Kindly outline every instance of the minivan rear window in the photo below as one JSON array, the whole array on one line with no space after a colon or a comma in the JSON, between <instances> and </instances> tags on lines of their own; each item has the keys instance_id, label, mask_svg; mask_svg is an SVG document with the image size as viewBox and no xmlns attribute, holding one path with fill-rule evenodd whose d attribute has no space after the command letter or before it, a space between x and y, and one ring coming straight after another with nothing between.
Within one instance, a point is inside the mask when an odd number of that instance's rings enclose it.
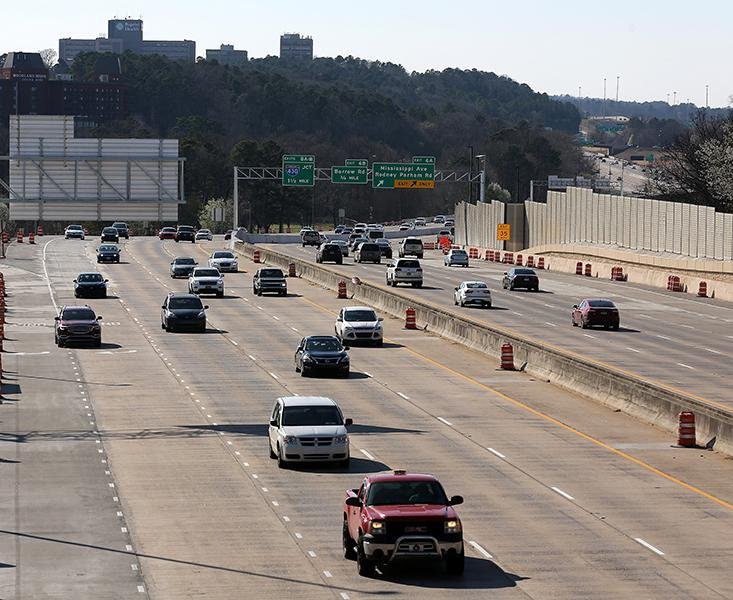
<instances>
[{"instance_id":1,"label":"minivan rear window","mask_svg":"<svg viewBox=\"0 0 733 600\"><path fill-rule=\"evenodd\" d=\"M418 268L421 266L420 265L419 261L415 260L400 260L397 266L404 268Z\"/></svg>"}]
</instances>

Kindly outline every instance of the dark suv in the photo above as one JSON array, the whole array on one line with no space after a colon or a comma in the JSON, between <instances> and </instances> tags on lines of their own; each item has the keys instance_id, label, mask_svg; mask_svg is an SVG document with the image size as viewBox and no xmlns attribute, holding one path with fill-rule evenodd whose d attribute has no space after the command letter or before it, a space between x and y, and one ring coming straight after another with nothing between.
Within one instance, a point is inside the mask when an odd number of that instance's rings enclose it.
<instances>
[{"instance_id":1,"label":"dark suv","mask_svg":"<svg viewBox=\"0 0 733 600\"><path fill-rule=\"evenodd\" d=\"M176 229L175 242L185 241L189 241L195 244L195 231L193 226L181 225Z\"/></svg>"},{"instance_id":2,"label":"dark suv","mask_svg":"<svg viewBox=\"0 0 733 600\"><path fill-rule=\"evenodd\" d=\"M198 264L193 257L176 257L170 264L170 274L171 278L183 277L188 278L192 274L193 270Z\"/></svg>"},{"instance_id":3,"label":"dark suv","mask_svg":"<svg viewBox=\"0 0 733 600\"><path fill-rule=\"evenodd\" d=\"M336 244L324 243L318 249L316 255L316 263L330 262L334 262L337 264L342 264L343 260L343 254L340 246Z\"/></svg>"},{"instance_id":4,"label":"dark suv","mask_svg":"<svg viewBox=\"0 0 733 600\"><path fill-rule=\"evenodd\" d=\"M55 338L55 342L58 347L62 347L71 342L88 342L97 347L101 347L101 327L99 321L103 318L100 316L96 316L94 312L87 304L83 306L63 306L60 311L58 316L55 317L55 326L54 330Z\"/></svg>"},{"instance_id":5,"label":"dark suv","mask_svg":"<svg viewBox=\"0 0 733 600\"><path fill-rule=\"evenodd\" d=\"M206 332L206 310L208 306L203 304L201 300L197 295L182 293L169 293L161 307L161 328L169 332L175 330L188 329L200 332Z\"/></svg>"},{"instance_id":6,"label":"dark suv","mask_svg":"<svg viewBox=\"0 0 733 600\"><path fill-rule=\"evenodd\" d=\"M283 296L287 296L287 284L282 270L278 268L260 268L255 273L253 277L253 294L260 296L264 293L276 293Z\"/></svg>"},{"instance_id":7,"label":"dark suv","mask_svg":"<svg viewBox=\"0 0 733 600\"><path fill-rule=\"evenodd\" d=\"M532 291L539 291L539 279L534 270L527 268L513 268L504 274L502 281L502 285L504 289L513 290L519 288L523 288Z\"/></svg>"},{"instance_id":8,"label":"dark suv","mask_svg":"<svg viewBox=\"0 0 733 600\"><path fill-rule=\"evenodd\" d=\"M129 230L127 224L123 222L114 222L112 225L118 232L120 238L124 237L125 239L129 239Z\"/></svg>"}]
</instances>

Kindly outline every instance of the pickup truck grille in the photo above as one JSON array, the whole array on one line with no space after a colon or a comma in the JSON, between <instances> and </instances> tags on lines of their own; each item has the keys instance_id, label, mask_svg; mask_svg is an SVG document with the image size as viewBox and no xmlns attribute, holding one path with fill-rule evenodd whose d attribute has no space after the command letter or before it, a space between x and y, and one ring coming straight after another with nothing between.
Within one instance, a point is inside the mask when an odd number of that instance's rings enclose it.
<instances>
[{"instance_id":1,"label":"pickup truck grille","mask_svg":"<svg viewBox=\"0 0 733 600\"><path fill-rule=\"evenodd\" d=\"M430 522L410 521L393 521L389 520L387 523L387 531L389 535L395 538L406 536L431 536L438 537L443 535L444 531L444 526L443 521Z\"/></svg>"},{"instance_id":2,"label":"pickup truck grille","mask_svg":"<svg viewBox=\"0 0 733 600\"><path fill-rule=\"evenodd\" d=\"M299 439L301 446L311 447L315 447L328 446L332 445L333 441L333 437L317 437L300 437Z\"/></svg>"},{"instance_id":3,"label":"pickup truck grille","mask_svg":"<svg viewBox=\"0 0 733 600\"><path fill-rule=\"evenodd\" d=\"M430 540L417 540L413 541L405 541L398 544L397 552L401 554L420 554L437 553L437 549L435 543Z\"/></svg>"}]
</instances>

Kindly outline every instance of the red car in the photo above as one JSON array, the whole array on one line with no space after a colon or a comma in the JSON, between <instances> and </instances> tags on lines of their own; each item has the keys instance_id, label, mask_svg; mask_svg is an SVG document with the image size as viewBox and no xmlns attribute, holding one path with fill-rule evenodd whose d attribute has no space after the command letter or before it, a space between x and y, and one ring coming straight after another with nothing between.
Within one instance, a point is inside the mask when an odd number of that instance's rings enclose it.
<instances>
[{"instance_id":1,"label":"red car","mask_svg":"<svg viewBox=\"0 0 733 600\"><path fill-rule=\"evenodd\" d=\"M444 561L448 574L461 575L464 569L464 549L461 522L453 506L463 503L461 495L448 498L436 476L424 474L409 474L398 469L391 474L376 474L366 476L358 489L347 490L343 510L343 548L345 558L356 559L359 574L363 576L373 576L375 568L401 561Z\"/></svg>"},{"instance_id":2,"label":"red car","mask_svg":"<svg viewBox=\"0 0 733 600\"><path fill-rule=\"evenodd\" d=\"M572 325L576 326L580 325L583 329L595 326L602 326L606 329L612 328L618 331L620 324L619 311L615 304L611 301L606 299L584 299L578 304L573 306L571 315Z\"/></svg>"},{"instance_id":3,"label":"red car","mask_svg":"<svg viewBox=\"0 0 733 600\"><path fill-rule=\"evenodd\" d=\"M159 232L158 236L160 240L171 239L176 239L176 229L173 227L163 227Z\"/></svg>"}]
</instances>

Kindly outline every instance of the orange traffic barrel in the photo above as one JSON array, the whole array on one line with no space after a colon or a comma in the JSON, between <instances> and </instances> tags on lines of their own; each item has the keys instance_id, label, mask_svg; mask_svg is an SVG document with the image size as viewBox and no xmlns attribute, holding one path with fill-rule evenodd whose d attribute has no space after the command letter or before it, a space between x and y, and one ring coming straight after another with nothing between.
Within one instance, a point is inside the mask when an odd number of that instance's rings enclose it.
<instances>
[{"instance_id":1,"label":"orange traffic barrel","mask_svg":"<svg viewBox=\"0 0 733 600\"><path fill-rule=\"evenodd\" d=\"M338 282L338 299L346 299L347 297L347 289L346 282L342 280Z\"/></svg>"},{"instance_id":2,"label":"orange traffic barrel","mask_svg":"<svg viewBox=\"0 0 733 600\"><path fill-rule=\"evenodd\" d=\"M537 268L542 270L543 268L544 270L544 257L539 257L538 259Z\"/></svg>"},{"instance_id":3,"label":"orange traffic barrel","mask_svg":"<svg viewBox=\"0 0 733 600\"><path fill-rule=\"evenodd\" d=\"M289 263L288 266L288 276L291 277L296 277L296 267L295 263Z\"/></svg>"},{"instance_id":4,"label":"orange traffic barrel","mask_svg":"<svg viewBox=\"0 0 733 600\"><path fill-rule=\"evenodd\" d=\"M512 252L505 252L504 257L504 264L512 264L514 261L514 257Z\"/></svg>"},{"instance_id":5,"label":"orange traffic barrel","mask_svg":"<svg viewBox=\"0 0 733 600\"><path fill-rule=\"evenodd\" d=\"M416 312L414 308L408 307L405 314L405 329L417 329L416 320Z\"/></svg>"},{"instance_id":6,"label":"orange traffic barrel","mask_svg":"<svg viewBox=\"0 0 733 600\"><path fill-rule=\"evenodd\" d=\"M529 267L534 267L534 257L535 256L531 255L527 257L526 266Z\"/></svg>"},{"instance_id":7,"label":"orange traffic barrel","mask_svg":"<svg viewBox=\"0 0 733 600\"><path fill-rule=\"evenodd\" d=\"M515 370L513 353L513 349L512 345L508 343L503 343L501 349L501 361L500 365L501 369L506 370Z\"/></svg>"},{"instance_id":8,"label":"orange traffic barrel","mask_svg":"<svg viewBox=\"0 0 733 600\"><path fill-rule=\"evenodd\" d=\"M588 277L590 277L592 274L592 266L590 263L586 263L588 264L585 264L585 268L584 275Z\"/></svg>"},{"instance_id":9,"label":"orange traffic barrel","mask_svg":"<svg viewBox=\"0 0 733 600\"><path fill-rule=\"evenodd\" d=\"M695 447L696 445L695 416L693 412L683 411L678 414L678 445L684 447Z\"/></svg>"},{"instance_id":10,"label":"orange traffic barrel","mask_svg":"<svg viewBox=\"0 0 733 600\"><path fill-rule=\"evenodd\" d=\"M521 266L523 265L523 255L521 254L517 254L515 261L515 264Z\"/></svg>"},{"instance_id":11,"label":"orange traffic barrel","mask_svg":"<svg viewBox=\"0 0 733 600\"><path fill-rule=\"evenodd\" d=\"M582 275L583 273L583 263L580 261L579 260L576 264L576 272L575 270L576 275Z\"/></svg>"},{"instance_id":12,"label":"orange traffic barrel","mask_svg":"<svg viewBox=\"0 0 733 600\"><path fill-rule=\"evenodd\" d=\"M253 262L256 263L260 263L260 251L258 250L254 250L253 255Z\"/></svg>"},{"instance_id":13,"label":"orange traffic barrel","mask_svg":"<svg viewBox=\"0 0 733 600\"><path fill-rule=\"evenodd\" d=\"M44 234L43 227L42 225L38 225L37 232L37 236L42 237Z\"/></svg>"},{"instance_id":14,"label":"orange traffic barrel","mask_svg":"<svg viewBox=\"0 0 733 600\"><path fill-rule=\"evenodd\" d=\"M700 297L707 297L707 285L706 281L700 281L697 296Z\"/></svg>"},{"instance_id":15,"label":"orange traffic barrel","mask_svg":"<svg viewBox=\"0 0 733 600\"><path fill-rule=\"evenodd\" d=\"M35 235L33 231L32 230L29 234L29 243L31 244L35 244Z\"/></svg>"},{"instance_id":16,"label":"orange traffic barrel","mask_svg":"<svg viewBox=\"0 0 733 600\"><path fill-rule=\"evenodd\" d=\"M18 229L17 232L17 240L16 238L17 243L23 243L23 241L24 233L22 229Z\"/></svg>"}]
</instances>

